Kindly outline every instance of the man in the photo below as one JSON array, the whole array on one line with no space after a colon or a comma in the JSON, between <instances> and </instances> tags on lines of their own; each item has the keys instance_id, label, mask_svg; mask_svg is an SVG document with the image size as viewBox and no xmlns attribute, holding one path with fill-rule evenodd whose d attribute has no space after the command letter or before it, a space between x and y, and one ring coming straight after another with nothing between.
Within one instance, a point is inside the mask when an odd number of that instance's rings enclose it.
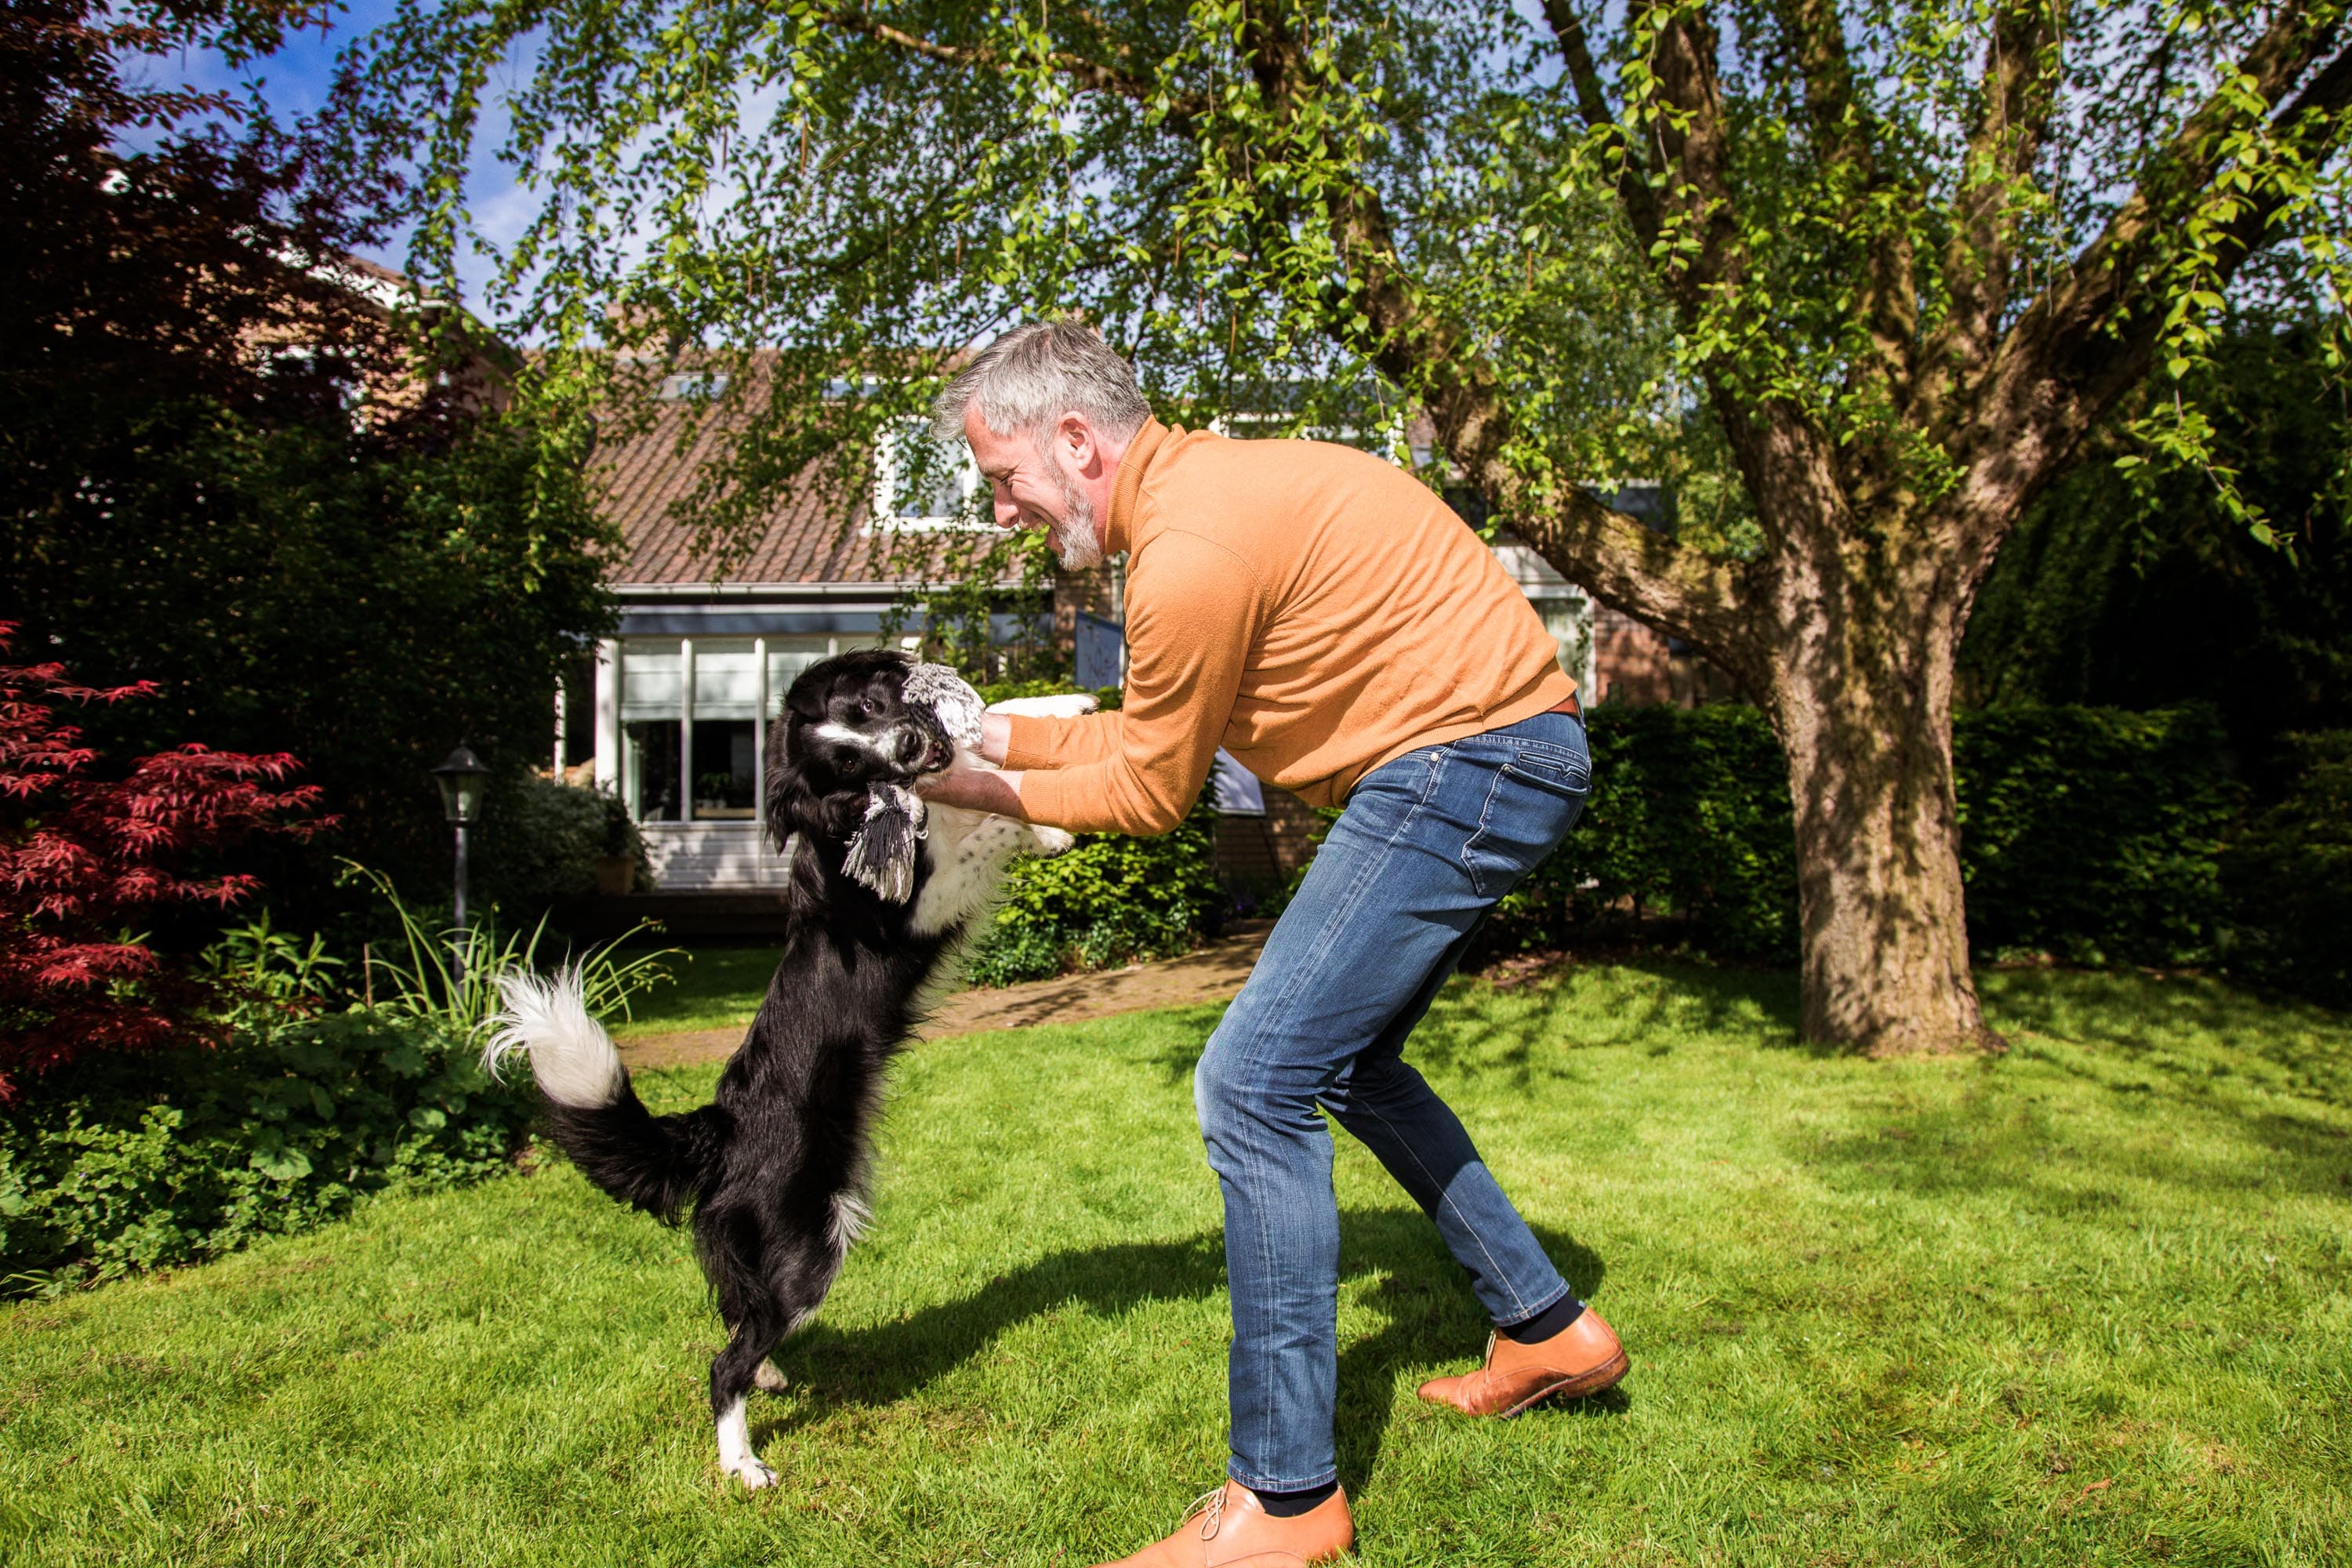
<instances>
[{"instance_id":1,"label":"man","mask_svg":"<svg viewBox=\"0 0 2352 1568\"><path fill-rule=\"evenodd\" d=\"M1000 337L955 378L938 403L938 431L969 441L1002 525L1045 528L1066 565L1082 567L1125 550L1130 670L1120 712L1065 720L988 717L982 752L1003 771L960 770L933 782L931 798L1073 829L1154 835L1174 827L1196 796L1221 744L1256 775L1344 810L1197 1066L1194 1095L1210 1162L1222 1182L1234 1336L1229 1370L1231 1459L1225 1486L1173 1535L1123 1561L1139 1568L1318 1563L1349 1548L1354 1533L1336 1470L1338 1218L1324 1110L1369 1146L1433 1220L1497 1327L1481 1370L1423 1385L1422 1396L1475 1415L1509 1415L1543 1397L1597 1393L1622 1377L1628 1363L1614 1333L1573 1296L1448 1109L1400 1053L1492 904L1556 847L1580 814L1590 782L1575 691L1538 616L1472 531L1422 484L1376 457L1323 442L1234 441L1152 420L1128 366L1087 327L1049 321Z\"/></svg>"}]
</instances>

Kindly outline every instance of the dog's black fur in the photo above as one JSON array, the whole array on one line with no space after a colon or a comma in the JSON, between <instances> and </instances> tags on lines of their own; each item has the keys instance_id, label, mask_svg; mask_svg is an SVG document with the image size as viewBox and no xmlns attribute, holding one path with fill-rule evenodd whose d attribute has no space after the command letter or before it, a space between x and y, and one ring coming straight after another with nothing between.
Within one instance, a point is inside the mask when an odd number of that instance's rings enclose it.
<instances>
[{"instance_id":1,"label":"dog's black fur","mask_svg":"<svg viewBox=\"0 0 2352 1568\"><path fill-rule=\"evenodd\" d=\"M919 996L986 898L928 899L940 877L974 878L973 825L984 825L998 859L1012 852L1004 835L1031 833L1002 819L933 810L930 851L919 857L913 898L895 904L843 873L847 841L864 824L872 784L907 784L950 763L953 744L929 709L899 698L911 662L894 652L866 649L819 662L795 680L770 732L765 765L768 818L778 849L793 855L788 932L767 996L706 1108L660 1118L646 1111L614 1059L604 1103L562 1104L540 1058L541 1037L520 1026L516 1043L530 1045L549 1100L554 1141L604 1192L674 1224L690 1211L698 1256L730 1338L711 1366L709 1384L724 1466L754 1487L773 1479L748 1452L730 1454L729 1432L767 1356L822 1303L862 1222L868 1142L887 1064L919 1024Z\"/></svg>"}]
</instances>

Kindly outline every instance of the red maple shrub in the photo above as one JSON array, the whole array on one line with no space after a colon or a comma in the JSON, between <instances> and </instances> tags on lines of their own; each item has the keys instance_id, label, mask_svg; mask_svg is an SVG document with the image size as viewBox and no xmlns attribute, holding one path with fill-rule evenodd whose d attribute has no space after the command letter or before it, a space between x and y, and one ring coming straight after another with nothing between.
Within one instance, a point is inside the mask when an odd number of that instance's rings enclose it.
<instances>
[{"instance_id":1,"label":"red maple shrub","mask_svg":"<svg viewBox=\"0 0 2352 1568\"><path fill-rule=\"evenodd\" d=\"M59 662L0 665L0 1104L20 1093L19 1076L45 1071L85 1052L126 1050L205 1035L209 990L186 967L151 947L136 923L161 906L197 901L227 907L249 896L259 884L247 873L185 869L257 832L306 837L333 823L315 815L317 786L271 788L298 769L291 755L221 752L193 743L142 758L123 777L102 777L78 728L58 721L56 704L130 701L153 695L152 681L106 689L74 685ZM14 652L15 624L0 621L0 658Z\"/></svg>"}]
</instances>

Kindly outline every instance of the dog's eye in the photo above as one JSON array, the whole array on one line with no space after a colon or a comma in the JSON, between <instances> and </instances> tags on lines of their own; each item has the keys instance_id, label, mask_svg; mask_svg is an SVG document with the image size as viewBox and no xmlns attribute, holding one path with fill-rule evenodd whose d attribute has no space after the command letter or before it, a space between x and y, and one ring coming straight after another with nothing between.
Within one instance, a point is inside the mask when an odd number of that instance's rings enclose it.
<instances>
[{"instance_id":1,"label":"dog's eye","mask_svg":"<svg viewBox=\"0 0 2352 1568\"><path fill-rule=\"evenodd\" d=\"M879 705L869 697L861 700L860 708L862 715L870 718L876 716L879 710Z\"/></svg>"}]
</instances>

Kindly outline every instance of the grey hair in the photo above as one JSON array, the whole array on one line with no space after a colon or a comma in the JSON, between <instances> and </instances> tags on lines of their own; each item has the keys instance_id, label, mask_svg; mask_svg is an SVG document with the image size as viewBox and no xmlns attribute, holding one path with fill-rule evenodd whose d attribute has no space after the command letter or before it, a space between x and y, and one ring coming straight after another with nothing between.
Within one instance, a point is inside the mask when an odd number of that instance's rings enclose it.
<instances>
[{"instance_id":1,"label":"grey hair","mask_svg":"<svg viewBox=\"0 0 2352 1568\"><path fill-rule=\"evenodd\" d=\"M1003 435L1028 435L1043 446L1064 414L1076 411L1115 441L1131 437L1151 416L1129 363L1111 349L1095 329L1076 320L1057 319L1029 323L1004 333L980 353L944 388L934 404L932 435L944 445L962 441L967 411L976 406L987 428Z\"/></svg>"}]
</instances>

